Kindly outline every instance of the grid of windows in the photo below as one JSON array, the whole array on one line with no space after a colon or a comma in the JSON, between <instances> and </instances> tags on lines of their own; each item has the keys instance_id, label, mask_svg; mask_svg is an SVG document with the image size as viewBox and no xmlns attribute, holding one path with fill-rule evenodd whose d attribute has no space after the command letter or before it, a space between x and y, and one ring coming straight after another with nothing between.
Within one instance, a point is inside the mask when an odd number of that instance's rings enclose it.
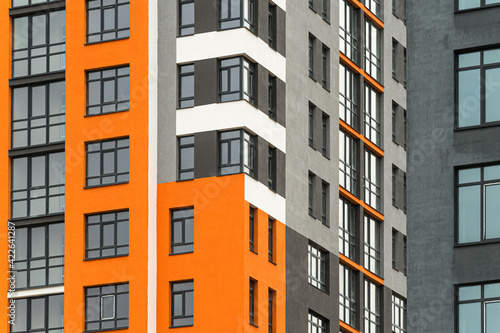
<instances>
[{"instance_id":1,"label":"grid of windows","mask_svg":"<svg viewBox=\"0 0 500 333\"><path fill-rule=\"evenodd\" d=\"M365 84L364 105L364 136L377 145L380 145L381 119L380 116L380 94L378 93L372 88L367 84Z\"/></svg>"},{"instance_id":2,"label":"grid of windows","mask_svg":"<svg viewBox=\"0 0 500 333\"><path fill-rule=\"evenodd\" d=\"M45 84L15 88L12 89L12 148L22 148L26 147L52 143L63 142L65 138L65 81L59 81Z\"/></svg>"},{"instance_id":3,"label":"grid of windows","mask_svg":"<svg viewBox=\"0 0 500 333\"><path fill-rule=\"evenodd\" d=\"M194 158L195 140L195 136L188 136L179 138L179 180L188 180L194 178Z\"/></svg>"},{"instance_id":4,"label":"grid of windows","mask_svg":"<svg viewBox=\"0 0 500 333\"><path fill-rule=\"evenodd\" d=\"M179 66L179 103L178 101L179 108L186 108L194 106L194 92L195 94L194 87L195 83L194 82L195 78L194 69L194 64L185 65Z\"/></svg>"},{"instance_id":5,"label":"grid of windows","mask_svg":"<svg viewBox=\"0 0 500 333\"><path fill-rule=\"evenodd\" d=\"M64 284L64 223L56 223L47 225L27 227L17 227L15 233L15 284L17 290L32 288L37 288Z\"/></svg>"},{"instance_id":6,"label":"grid of windows","mask_svg":"<svg viewBox=\"0 0 500 333\"><path fill-rule=\"evenodd\" d=\"M498 83L500 80L500 48L494 49L458 54L458 77L457 89L458 119L457 123L458 127L466 127L483 125L487 123L496 123L500 122L500 110L498 106L500 103L500 87Z\"/></svg>"},{"instance_id":7,"label":"grid of windows","mask_svg":"<svg viewBox=\"0 0 500 333\"><path fill-rule=\"evenodd\" d=\"M381 64L381 47L380 30L373 25L369 20L365 20L365 43L364 47L365 53L365 72L370 75L376 80L380 80Z\"/></svg>"},{"instance_id":8,"label":"grid of windows","mask_svg":"<svg viewBox=\"0 0 500 333\"><path fill-rule=\"evenodd\" d=\"M220 0L220 26L221 30L244 27L252 31L254 30L255 16L256 9L255 4L255 0Z\"/></svg>"},{"instance_id":9,"label":"grid of windows","mask_svg":"<svg viewBox=\"0 0 500 333\"><path fill-rule=\"evenodd\" d=\"M242 130L234 130L236 131L220 132L220 166L219 171L220 175L225 175L239 173L243 172L248 174L253 177L254 175L254 168L256 152L255 143L255 137Z\"/></svg>"},{"instance_id":10,"label":"grid of windows","mask_svg":"<svg viewBox=\"0 0 500 333\"><path fill-rule=\"evenodd\" d=\"M464 10L483 7L492 6L500 4L500 0L458 0L458 10Z\"/></svg>"},{"instance_id":11,"label":"grid of windows","mask_svg":"<svg viewBox=\"0 0 500 333\"><path fill-rule=\"evenodd\" d=\"M343 198L339 198L339 252L351 260L355 260L355 206L351 203Z\"/></svg>"},{"instance_id":12,"label":"grid of windows","mask_svg":"<svg viewBox=\"0 0 500 333\"><path fill-rule=\"evenodd\" d=\"M87 43L93 43L102 42L130 37L130 0L87 0Z\"/></svg>"},{"instance_id":13,"label":"grid of windows","mask_svg":"<svg viewBox=\"0 0 500 333\"><path fill-rule=\"evenodd\" d=\"M380 274L380 227L379 222L374 219L370 216L365 214L364 217L364 255L363 266L367 269L376 274Z\"/></svg>"},{"instance_id":14,"label":"grid of windows","mask_svg":"<svg viewBox=\"0 0 500 333\"><path fill-rule=\"evenodd\" d=\"M117 139L94 142L90 142L86 144L87 156L87 178L86 176L87 187L101 186L113 184L125 183L129 181L129 138L123 138L121 139Z\"/></svg>"},{"instance_id":15,"label":"grid of windows","mask_svg":"<svg viewBox=\"0 0 500 333\"><path fill-rule=\"evenodd\" d=\"M64 152L60 152L43 155L15 158L12 159L11 203L12 207L11 214L12 218L22 218L53 214L64 213L65 173Z\"/></svg>"},{"instance_id":16,"label":"grid of windows","mask_svg":"<svg viewBox=\"0 0 500 333\"><path fill-rule=\"evenodd\" d=\"M194 0L179 0L179 36L183 36L190 35L194 34L195 30L195 5Z\"/></svg>"},{"instance_id":17,"label":"grid of windows","mask_svg":"<svg viewBox=\"0 0 500 333\"><path fill-rule=\"evenodd\" d=\"M85 332L107 330L128 328L129 324L129 284L126 283L101 286L89 287L85 287Z\"/></svg>"},{"instance_id":18,"label":"grid of windows","mask_svg":"<svg viewBox=\"0 0 500 333\"><path fill-rule=\"evenodd\" d=\"M308 282L313 286L323 291L327 291L327 266L328 254L313 244L308 244Z\"/></svg>"},{"instance_id":19,"label":"grid of windows","mask_svg":"<svg viewBox=\"0 0 500 333\"><path fill-rule=\"evenodd\" d=\"M468 243L486 241L500 238L500 226L498 222L498 216L500 216L500 207L498 203L500 199L500 165L493 165L482 167L470 168L458 170L458 193L457 197L458 231L457 243Z\"/></svg>"},{"instance_id":20,"label":"grid of windows","mask_svg":"<svg viewBox=\"0 0 500 333\"><path fill-rule=\"evenodd\" d=\"M458 317L458 333L479 332L495 332L500 326L500 283L489 283L485 284L481 284L458 287L457 299L458 307L457 315Z\"/></svg>"},{"instance_id":21,"label":"grid of windows","mask_svg":"<svg viewBox=\"0 0 500 333\"><path fill-rule=\"evenodd\" d=\"M358 26L359 14L350 3L349 1L344 0L339 1L340 8L339 6L340 14L339 18L340 46L340 51L355 63L358 63L358 41L359 37Z\"/></svg>"},{"instance_id":22,"label":"grid of windows","mask_svg":"<svg viewBox=\"0 0 500 333\"><path fill-rule=\"evenodd\" d=\"M353 271L344 265L340 264L339 269L339 305L340 303L339 312L339 319L345 323L353 327L356 327L356 286L355 275Z\"/></svg>"},{"instance_id":23,"label":"grid of windows","mask_svg":"<svg viewBox=\"0 0 500 333\"><path fill-rule=\"evenodd\" d=\"M194 251L194 208L187 208L185 209L171 210L171 254L189 253Z\"/></svg>"},{"instance_id":24,"label":"grid of windows","mask_svg":"<svg viewBox=\"0 0 500 333\"><path fill-rule=\"evenodd\" d=\"M406 305L406 300L403 299L393 294L392 297L392 333L407 333L406 326L406 316L407 312Z\"/></svg>"},{"instance_id":25,"label":"grid of windows","mask_svg":"<svg viewBox=\"0 0 500 333\"><path fill-rule=\"evenodd\" d=\"M376 284L366 279L364 281L364 332L369 333L380 333L380 288Z\"/></svg>"},{"instance_id":26,"label":"grid of windows","mask_svg":"<svg viewBox=\"0 0 500 333\"><path fill-rule=\"evenodd\" d=\"M175 327L192 326L194 322L194 282L192 281L174 282L171 283L171 326Z\"/></svg>"},{"instance_id":27,"label":"grid of windows","mask_svg":"<svg viewBox=\"0 0 500 333\"><path fill-rule=\"evenodd\" d=\"M13 78L40 74L44 74L64 70L65 66L65 10L60 11L42 12L27 16L17 17L12 19L13 29L12 37L13 35L12 74Z\"/></svg>"},{"instance_id":28,"label":"grid of windows","mask_svg":"<svg viewBox=\"0 0 500 333\"><path fill-rule=\"evenodd\" d=\"M357 145L357 141L349 135L342 131L339 131L339 182L340 186L341 186L355 195L357 194L357 156L358 150Z\"/></svg>"},{"instance_id":29,"label":"grid of windows","mask_svg":"<svg viewBox=\"0 0 500 333\"><path fill-rule=\"evenodd\" d=\"M356 75L340 63L339 68L339 115L340 119L355 129L359 128L358 127L358 105L359 91L358 76Z\"/></svg>"},{"instance_id":30,"label":"grid of windows","mask_svg":"<svg viewBox=\"0 0 500 333\"><path fill-rule=\"evenodd\" d=\"M310 311L309 310L308 317L308 333L326 333L328 329L328 320L317 314Z\"/></svg>"},{"instance_id":31,"label":"grid of windows","mask_svg":"<svg viewBox=\"0 0 500 333\"><path fill-rule=\"evenodd\" d=\"M86 215L86 258L91 259L128 255L129 251L129 213L126 209L125 211L119 211L96 214Z\"/></svg>"},{"instance_id":32,"label":"grid of windows","mask_svg":"<svg viewBox=\"0 0 500 333\"><path fill-rule=\"evenodd\" d=\"M110 68L107 69L91 71L87 72L87 115L96 115L129 110L130 80L130 69L128 65L124 67Z\"/></svg>"},{"instance_id":33,"label":"grid of windows","mask_svg":"<svg viewBox=\"0 0 500 333\"><path fill-rule=\"evenodd\" d=\"M255 65L242 57L235 58L232 58L220 60L219 67L219 90L220 102L225 102L239 100L245 100L252 104L254 103L254 69Z\"/></svg>"},{"instance_id":34,"label":"grid of windows","mask_svg":"<svg viewBox=\"0 0 500 333\"><path fill-rule=\"evenodd\" d=\"M16 299L15 304L16 316L15 325L11 325L11 328L10 332L21 333L37 332L38 333L48 333L63 332L64 326L64 295L61 294L47 296Z\"/></svg>"},{"instance_id":35,"label":"grid of windows","mask_svg":"<svg viewBox=\"0 0 500 333\"><path fill-rule=\"evenodd\" d=\"M379 158L370 151L365 149L364 180L364 190L365 202L374 208L378 210L380 209L380 198L381 194L380 179L380 163Z\"/></svg>"}]
</instances>

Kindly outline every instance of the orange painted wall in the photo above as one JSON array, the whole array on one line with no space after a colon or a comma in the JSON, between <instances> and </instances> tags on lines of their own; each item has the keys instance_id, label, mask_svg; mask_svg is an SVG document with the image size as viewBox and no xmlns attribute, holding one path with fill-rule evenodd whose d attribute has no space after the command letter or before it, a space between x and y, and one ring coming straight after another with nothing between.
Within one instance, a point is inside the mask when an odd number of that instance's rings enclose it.
<instances>
[{"instance_id":1,"label":"orange painted wall","mask_svg":"<svg viewBox=\"0 0 500 333\"><path fill-rule=\"evenodd\" d=\"M258 255L249 251L249 204L244 197L244 174L230 176L205 178L189 181L158 184L158 297L157 304L158 332L166 332L171 324L170 282L194 279L194 326L174 329L178 332L215 332L219 333L250 332L267 332L268 307L267 302L268 288L275 290L277 300L275 310L277 319L276 332L285 332L285 294L286 290L285 271L285 226L276 220L276 265L269 262L267 252L267 226L268 216L264 211L257 210L258 242ZM188 254L170 255L170 209L185 207L194 206L194 252ZM257 327L249 325L249 277L258 281Z\"/></svg>"},{"instance_id":2,"label":"orange painted wall","mask_svg":"<svg viewBox=\"0 0 500 333\"><path fill-rule=\"evenodd\" d=\"M67 23L66 30L67 41L66 72L66 206L65 223L66 227L65 252L65 333L80 333L84 331L84 286L89 286L129 281L130 290L129 294L130 312L129 329L115 332L147 332L147 262L148 240L147 236L148 216L148 190L147 186L148 164L147 156L148 146L148 7L146 1L131 1L131 35L129 39L86 45L86 20L85 1L67 1L66 12ZM125 208L130 208L129 257L84 261L85 237L85 224L84 214ZM90 189L84 189L86 168L84 143L89 141L124 136L130 136L130 183ZM125 112L85 118L86 92L85 70L116 66L130 63L130 86L131 106L129 111Z\"/></svg>"},{"instance_id":3,"label":"orange painted wall","mask_svg":"<svg viewBox=\"0 0 500 333\"><path fill-rule=\"evenodd\" d=\"M1 17L0 22L0 36L2 36L2 46L0 49L0 82L3 82L0 86L0 122L0 221L2 221L0 232L0 269L2 282L0 285L0 294L6 295L9 288L7 279L8 275L8 268L7 221L10 217L10 161L8 155L8 149L10 149L10 114L11 116L10 91L8 81L11 77L11 21L7 11L10 6L10 1L0 1L0 8ZM0 332L9 332L8 316L4 316L0 322ZM0 298L0 307L3 313L8 314L8 301L5 296Z\"/></svg>"}]
</instances>

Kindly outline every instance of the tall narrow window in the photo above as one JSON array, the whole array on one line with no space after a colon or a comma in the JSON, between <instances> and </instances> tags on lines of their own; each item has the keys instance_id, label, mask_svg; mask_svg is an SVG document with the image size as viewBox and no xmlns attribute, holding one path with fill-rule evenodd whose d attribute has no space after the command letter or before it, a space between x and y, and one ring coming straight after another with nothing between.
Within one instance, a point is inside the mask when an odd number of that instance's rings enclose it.
<instances>
[{"instance_id":1,"label":"tall narrow window","mask_svg":"<svg viewBox=\"0 0 500 333\"><path fill-rule=\"evenodd\" d=\"M379 16L380 12L380 0L364 0L364 4L366 8L370 10L371 12L377 16Z\"/></svg>"},{"instance_id":2,"label":"tall narrow window","mask_svg":"<svg viewBox=\"0 0 500 333\"><path fill-rule=\"evenodd\" d=\"M396 266L396 260L397 252L396 247L397 249L397 243L396 245L397 239L398 231L394 229L392 229L392 267L393 269L397 269Z\"/></svg>"},{"instance_id":3,"label":"tall narrow window","mask_svg":"<svg viewBox=\"0 0 500 333\"><path fill-rule=\"evenodd\" d=\"M249 247L250 251L255 252L256 252L256 248L255 235L256 231L255 216L255 208L251 207L250 206L249 213Z\"/></svg>"},{"instance_id":4,"label":"tall narrow window","mask_svg":"<svg viewBox=\"0 0 500 333\"><path fill-rule=\"evenodd\" d=\"M340 0L339 3L340 14L339 18L340 34L340 52L341 52L355 63L357 64L359 55L358 54L358 18L359 12L351 5L349 1L344 0Z\"/></svg>"},{"instance_id":5,"label":"tall narrow window","mask_svg":"<svg viewBox=\"0 0 500 333\"><path fill-rule=\"evenodd\" d=\"M179 180L186 180L194 178L194 152L195 146L194 144L195 140L194 136L183 137L179 138Z\"/></svg>"},{"instance_id":6,"label":"tall narrow window","mask_svg":"<svg viewBox=\"0 0 500 333\"><path fill-rule=\"evenodd\" d=\"M365 72L370 75L376 80L380 80L381 62L381 55L380 48L381 50L380 30L373 25L369 20L365 20L365 25Z\"/></svg>"},{"instance_id":7,"label":"tall narrow window","mask_svg":"<svg viewBox=\"0 0 500 333\"><path fill-rule=\"evenodd\" d=\"M268 292L268 333L272 333L275 331L273 330L274 324L274 304L275 294L276 292L271 289L269 289Z\"/></svg>"},{"instance_id":8,"label":"tall narrow window","mask_svg":"<svg viewBox=\"0 0 500 333\"><path fill-rule=\"evenodd\" d=\"M255 65L244 58L240 57L234 58L224 59L220 61L219 82L219 90L220 102L225 102L239 100L246 100L253 105L254 101L254 67Z\"/></svg>"},{"instance_id":9,"label":"tall narrow window","mask_svg":"<svg viewBox=\"0 0 500 333\"><path fill-rule=\"evenodd\" d=\"M322 18L326 21L328 22L329 20L329 1L331 0L322 0Z\"/></svg>"},{"instance_id":10,"label":"tall narrow window","mask_svg":"<svg viewBox=\"0 0 500 333\"><path fill-rule=\"evenodd\" d=\"M322 182L322 206L321 219L323 224L328 226L329 224L329 220L328 216L329 212L329 184L325 182Z\"/></svg>"},{"instance_id":11,"label":"tall narrow window","mask_svg":"<svg viewBox=\"0 0 500 333\"><path fill-rule=\"evenodd\" d=\"M276 77L269 75L268 78L268 114L271 119L275 120L277 119L276 104Z\"/></svg>"},{"instance_id":12,"label":"tall narrow window","mask_svg":"<svg viewBox=\"0 0 500 333\"><path fill-rule=\"evenodd\" d=\"M130 106L130 66L110 68L102 70L95 70L87 72L87 115L97 115L128 110Z\"/></svg>"},{"instance_id":13,"label":"tall narrow window","mask_svg":"<svg viewBox=\"0 0 500 333\"><path fill-rule=\"evenodd\" d=\"M358 76L356 75L340 63L339 68L339 115L340 119L350 126L357 130L358 127L358 105L359 91Z\"/></svg>"},{"instance_id":14,"label":"tall narrow window","mask_svg":"<svg viewBox=\"0 0 500 333\"><path fill-rule=\"evenodd\" d=\"M309 35L309 54L308 65L309 77L313 78L314 80L314 51L315 37L314 37L311 35Z\"/></svg>"},{"instance_id":15,"label":"tall narrow window","mask_svg":"<svg viewBox=\"0 0 500 333\"><path fill-rule=\"evenodd\" d=\"M195 12L195 5L194 0L179 0L179 36L183 36L190 35L194 34Z\"/></svg>"},{"instance_id":16,"label":"tall narrow window","mask_svg":"<svg viewBox=\"0 0 500 333\"><path fill-rule=\"evenodd\" d=\"M269 147L268 150L268 186L271 190L276 191L277 187L276 181L277 163L276 148Z\"/></svg>"},{"instance_id":17,"label":"tall narrow window","mask_svg":"<svg viewBox=\"0 0 500 333\"><path fill-rule=\"evenodd\" d=\"M328 253L322 250L318 247L312 244L308 244L308 282L313 286L323 291L327 291L327 284L328 280L327 267Z\"/></svg>"},{"instance_id":18,"label":"tall narrow window","mask_svg":"<svg viewBox=\"0 0 500 333\"><path fill-rule=\"evenodd\" d=\"M276 5L269 3L268 12L268 44L271 48L276 49Z\"/></svg>"},{"instance_id":19,"label":"tall narrow window","mask_svg":"<svg viewBox=\"0 0 500 333\"><path fill-rule=\"evenodd\" d=\"M195 83L194 82L195 78L194 69L194 65L192 64L185 65L179 66L179 103L178 101L179 108L185 108L194 106L194 87Z\"/></svg>"},{"instance_id":20,"label":"tall narrow window","mask_svg":"<svg viewBox=\"0 0 500 333\"><path fill-rule=\"evenodd\" d=\"M191 279L191 281L173 282L171 284L171 326L176 327L193 326L194 318L194 283Z\"/></svg>"},{"instance_id":21,"label":"tall narrow window","mask_svg":"<svg viewBox=\"0 0 500 333\"><path fill-rule=\"evenodd\" d=\"M194 208L186 208L184 209L177 209L171 211L171 254L189 253L194 251Z\"/></svg>"},{"instance_id":22,"label":"tall narrow window","mask_svg":"<svg viewBox=\"0 0 500 333\"><path fill-rule=\"evenodd\" d=\"M403 236L403 269L404 275L407 275L407 237L405 236Z\"/></svg>"},{"instance_id":23,"label":"tall narrow window","mask_svg":"<svg viewBox=\"0 0 500 333\"><path fill-rule=\"evenodd\" d=\"M237 131L220 132L220 171L220 175L234 174L243 172L248 174L253 177L254 176L255 150L255 137L242 130L235 130Z\"/></svg>"},{"instance_id":24,"label":"tall narrow window","mask_svg":"<svg viewBox=\"0 0 500 333\"><path fill-rule=\"evenodd\" d=\"M365 214L364 217L364 257L363 264L365 268L372 272L376 274L380 274L380 227L379 222L374 219L370 216Z\"/></svg>"},{"instance_id":25,"label":"tall narrow window","mask_svg":"<svg viewBox=\"0 0 500 333\"><path fill-rule=\"evenodd\" d=\"M329 155L329 116L323 112L322 117L322 152L323 156L327 157L328 159Z\"/></svg>"},{"instance_id":26,"label":"tall narrow window","mask_svg":"<svg viewBox=\"0 0 500 333\"><path fill-rule=\"evenodd\" d=\"M29 86L12 89L12 148L21 148L53 143L64 142L65 138L65 81L59 81L45 84Z\"/></svg>"},{"instance_id":27,"label":"tall narrow window","mask_svg":"<svg viewBox=\"0 0 500 333\"><path fill-rule=\"evenodd\" d=\"M339 270L339 301L340 305L339 310L339 319L345 323L353 327L357 327L356 318L356 285L354 272L349 268L340 263Z\"/></svg>"},{"instance_id":28,"label":"tall narrow window","mask_svg":"<svg viewBox=\"0 0 500 333\"><path fill-rule=\"evenodd\" d=\"M364 332L369 333L380 333L380 288L376 284L366 279L364 281Z\"/></svg>"},{"instance_id":29,"label":"tall narrow window","mask_svg":"<svg viewBox=\"0 0 500 333\"><path fill-rule=\"evenodd\" d=\"M323 45L322 50L322 84L323 88L328 89L329 89L329 48Z\"/></svg>"},{"instance_id":30,"label":"tall narrow window","mask_svg":"<svg viewBox=\"0 0 500 333\"><path fill-rule=\"evenodd\" d=\"M364 135L371 141L377 145L380 145L381 119L380 118L380 95L372 87L365 83L364 106Z\"/></svg>"},{"instance_id":31,"label":"tall narrow window","mask_svg":"<svg viewBox=\"0 0 500 333\"><path fill-rule=\"evenodd\" d=\"M109 0L105 1L97 0L89 0L87 3L87 42L92 43L101 42L118 39L127 38L130 36L130 1L126 0Z\"/></svg>"},{"instance_id":32,"label":"tall narrow window","mask_svg":"<svg viewBox=\"0 0 500 333\"><path fill-rule=\"evenodd\" d=\"M308 126L308 138L309 146L313 148L314 148L314 119L315 107L314 105L310 103L309 106Z\"/></svg>"},{"instance_id":33,"label":"tall narrow window","mask_svg":"<svg viewBox=\"0 0 500 333\"><path fill-rule=\"evenodd\" d=\"M255 311L256 297L257 292L256 287L257 287L257 283L255 280L251 279L249 281L249 323L253 325L256 325L256 315Z\"/></svg>"},{"instance_id":34,"label":"tall narrow window","mask_svg":"<svg viewBox=\"0 0 500 333\"><path fill-rule=\"evenodd\" d=\"M392 333L407 333L406 326L406 315L407 311L406 306L406 301L400 297L393 294L392 297Z\"/></svg>"},{"instance_id":35,"label":"tall narrow window","mask_svg":"<svg viewBox=\"0 0 500 333\"><path fill-rule=\"evenodd\" d=\"M129 210L86 215L86 258L91 259L129 255Z\"/></svg>"},{"instance_id":36,"label":"tall narrow window","mask_svg":"<svg viewBox=\"0 0 500 333\"><path fill-rule=\"evenodd\" d=\"M357 195L357 149L357 141L349 135L342 131L339 131L339 185L341 186L353 194Z\"/></svg>"},{"instance_id":37,"label":"tall narrow window","mask_svg":"<svg viewBox=\"0 0 500 333\"><path fill-rule=\"evenodd\" d=\"M274 242L275 232L275 220L269 217L268 222L268 260L271 262L275 262L274 257L274 246L275 246Z\"/></svg>"},{"instance_id":38,"label":"tall narrow window","mask_svg":"<svg viewBox=\"0 0 500 333\"><path fill-rule=\"evenodd\" d=\"M339 252L351 260L355 260L355 208L353 204L343 198L339 198Z\"/></svg>"},{"instance_id":39,"label":"tall narrow window","mask_svg":"<svg viewBox=\"0 0 500 333\"><path fill-rule=\"evenodd\" d=\"M85 306L86 310L85 321L85 331L98 331L129 328L129 284L126 283L92 287L85 287Z\"/></svg>"},{"instance_id":40,"label":"tall narrow window","mask_svg":"<svg viewBox=\"0 0 500 333\"><path fill-rule=\"evenodd\" d=\"M309 215L313 216L314 198L314 178L315 178L314 174L310 173L309 172L308 181L308 209Z\"/></svg>"},{"instance_id":41,"label":"tall narrow window","mask_svg":"<svg viewBox=\"0 0 500 333\"><path fill-rule=\"evenodd\" d=\"M380 181L380 161L378 157L370 151L365 149L364 188L365 202L374 208L378 210L380 209L381 184Z\"/></svg>"}]
</instances>

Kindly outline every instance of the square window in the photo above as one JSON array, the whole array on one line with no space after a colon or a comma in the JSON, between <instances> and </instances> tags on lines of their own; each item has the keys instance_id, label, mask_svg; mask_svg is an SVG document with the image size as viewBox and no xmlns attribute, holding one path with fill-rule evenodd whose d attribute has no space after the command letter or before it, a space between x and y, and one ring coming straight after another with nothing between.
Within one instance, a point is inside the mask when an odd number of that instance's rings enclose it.
<instances>
[{"instance_id":1,"label":"square window","mask_svg":"<svg viewBox=\"0 0 500 333\"><path fill-rule=\"evenodd\" d=\"M130 87L130 69L127 65L126 67L118 67L92 71L87 71L87 115L96 115L116 112L129 110L130 105L129 101Z\"/></svg>"},{"instance_id":2,"label":"square window","mask_svg":"<svg viewBox=\"0 0 500 333\"><path fill-rule=\"evenodd\" d=\"M86 143L86 156L87 164L86 187L92 187L101 186L124 183L128 183L129 179L129 138L122 138L116 139Z\"/></svg>"},{"instance_id":3,"label":"square window","mask_svg":"<svg viewBox=\"0 0 500 333\"><path fill-rule=\"evenodd\" d=\"M96 43L119 39L128 38L130 35L130 0L87 0L87 43Z\"/></svg>"},{"instance_id":4,"label":"square window","mask_svg":"<svg viewBox=\"0 0 500 333\"><path fill-rule=\"evenodd\" d=\"M317 246L310 243L308 246L308 280L309 284L323 291L328 292L327 284L328 280L328 253Z\"/></svg>"},{"instance_id":5,"label":"square window","mask_svg":"<svg viewBox=\"0 0 500 333\"><path fill-rule=\"evenodd\" d=\"M184 209L177 209L171 211L171 253L174 254L186 253L190 253L194 251L194 208L186 208Z\"/></svg>"},{"instance_id":6,"label":"square window","mask_svg":"<svg viewBox=\"0 0 500 333\"><path fill-rule=\"evenodd\" d=\"M89 332L94 331L98 331L129 328L129 283L123 283L117 284L101 286L85 287L85 331Z\"/></svg>"},{"instance_id":7,"label":"square window","mask_svg":"<svg viewBox=\"0 0 500 333\"><path fill-rule=\"evenodd\" d=\"M242 57L237 58L232 58L220 60L219 65L219 94L220 102L226 102L238 100L245 100L254 105L254 91L255 87L254 76L254 71L255 65Z\"/></svg>"},{"instance_id":8,"label":"square window","mask_svg":"<svg viewBox=\"0 0 500 333\"><path fill-rule=\"evenodd\" d=\"M194 136L183 137L179 138L179 180L185 180L194 179L194 160L195 152L194 154L195 144L195 140Z\"/></svg>"},{"instance_id":9,"label":"square window","mask_svg":"<svg viewBox=\"0 0 500 333\"><path fill-rule=\"evenodd\" d=\"M234 131L221 132L219 138L219 174L224 175L235 174L244 172L253 177L255 172L254 168L256 155L255 138L254 136L249 134L243 130L236 130Z\"/></svg>"},{"instance_id":10,"label":"square window","mask_svg":"<svg viewBox=\"0 0 500 333\"><path fill-rule=\"evenodd\" d=\"M194 284L193 279L189 281L175 282L171 282L171 326L176 327L193 326L194 320Z\"/></svg>"},{"instance_id":11,"label":"square window","mask_svg":"<svg viewBox=\"0 0 500 333\"><path fill-rule=\"evenodd\" d=\"M123 211L118 211L87 215L86 218L86 259L93 259L129 255L129 213L127 209Z\"/></svg>"},{"instance_id":12,"label":"square window","mask_svg":"<svg viewBox=\"0 0 500 333\"><path fill-rule=\"evenodd\" d=\"M255 16L255 0L220 0L220 29L223 30L244 27L252 31L254 30Z\"/></svg>"}]
</instances>

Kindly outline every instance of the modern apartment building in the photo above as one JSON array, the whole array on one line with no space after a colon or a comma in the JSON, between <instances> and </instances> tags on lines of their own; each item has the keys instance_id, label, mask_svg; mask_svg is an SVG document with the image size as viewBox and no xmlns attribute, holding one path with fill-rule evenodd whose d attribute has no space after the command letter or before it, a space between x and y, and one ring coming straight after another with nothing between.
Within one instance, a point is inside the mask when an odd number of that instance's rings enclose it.
<instances>
[{"instance_id":1,"label":"modern apartment building","mask_svg":"<svg viewBox=\"0 0 500 333\"><path fill-rule=\"evenodd\" d=\"M186 0L170 1L88 0L82 1L16 0L1 2L0 34L4 37L0 53L0 93L3 109L0 120L1 217L6 223L0 242L5 252L0 268L8 278L0 290L5 296L0 301L8 316L0 322L0 331L59 333L114 331L119 332L333 332L356 333L406 332L406 34L404 1L354 0Z\"/></svg>"},{"instance_id":2,"label":"modern apartment building","mask_svg":"<svg viewBox=\"0 0 500 333\"><path fill-rule=\"evenodd\" d=\"M500 152L498 138L500 134L500 47L498 33L500 26L500 1L447 0L427 2L409 0L407 13L409 49L408 118L409 127L408 182L408 256L409 270L408 289L409 331L434 333L498 332L500 328L500 289L499 225L498 220Z\"/></svg>"}]
</instances>

